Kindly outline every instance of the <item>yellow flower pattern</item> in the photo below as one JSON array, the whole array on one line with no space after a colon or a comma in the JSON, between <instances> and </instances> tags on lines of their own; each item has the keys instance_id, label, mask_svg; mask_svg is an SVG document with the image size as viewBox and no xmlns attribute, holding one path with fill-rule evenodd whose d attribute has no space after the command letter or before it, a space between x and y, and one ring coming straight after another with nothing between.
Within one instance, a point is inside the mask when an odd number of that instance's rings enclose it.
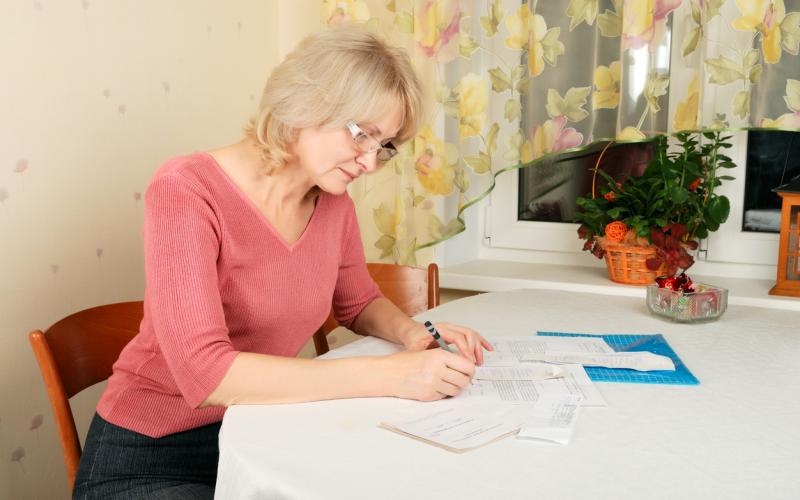
<instances>
[{"instance_id":1,"label":"yellow flower pattern","mask_svg":"<svg viewBox=\"0 0 800 500\"><path fill-rule=\"evenodd\" d=\"M454 168L458 161L459 155L457 147L453 144L445 143L434 134L430 127L426 125L414 139L415 165L418 180L428 193L440 195L447 195L453 191L455 174Z\"/></svg>"},{"instance_id":2,"label":"yellow flower pattern","mask_svg":"<svg viewBox=\"0 0 800 500\"><path fill-rule=\"evenodd\" d=\"M688 130L696 130L698 127L699 105L699 88L698 79L695 75L688 88L686 99L678 103L674 121L673 129L677 131Z\"/></svg>"},{"instance_id":3,"label":"yellow flower pattern","mask_svg":"<svg viewBox=\"0 0 800 500\"><path fill-rule=\"evenodd\" d=\"M733 21L732 26L737 30L753 32L758 32L761 36L762 41L761 45L765 63L774 64L780 61L781 55L781 23L786 15L785 6L783 0L736 0L736 4L742 16Z\"/></svg>"},{"instance_id":4,"label":"yellow flower pattern","mask_svg":"<svg viewBox=\"0 0 800 500\"><path fill-rule=\"evenodd\" d=\"M510 35L506 40L506 44L509 48L520 49L528 49L528 67L530 75L534 77L542 73L546 62L551 65L556 65L558 55L564 54L565 48L564 44L558 40L561 28L555 28L548 30L546 21L543 16L533 13L527 4L523 4L516 13L506 18L507 27Z\"/></svg>"},{"instance_id":5,"label":"yellow flower pattern","mask_svg":"<svg viewBox=\"0 0 800 500\"><path fill-rule=\"evenodd\" d=\"M462 13L459 0L433 0L422 4L415 17L414 37L418 47L425 57L435 58L442 63L448 62L457 56L459 51L459 27Z\"/></svg>"},{"instance_id":6,"label":"yellow flower pattern","mask_svg":"<svg viewBox=\"0 0 800 500\"><path fill-rule=\"evenodd\" d=\"M463 138L479 135L486 121L487 116L486 111L488 96L488 84L487 79L473 73L468 73L462 78L458 87L458 102L459 136Z\"/></svg>"},{"instance_id":7,"label":"yellow flower pattern","mask_svg":"<svg viewBox=\"0 0 800 500\"><path fill-rule=\"evenodd\" d=\"M351 22L364 23L370 19L370 15L369 10L365 2L361 0L322 0L322 13L324 21L328 25L344 24Z\"/></svg>"},{"instance_id":8,"label":"yellow flower pattern","mask_svg":"<svg viewBox=\"0 0 800 500\"><path fill-rule=\"evenodd\" d=\"M594 74L594 84L595 88L592 105L594 109L616 109L619 103L620 93L620 89L619 85L621 69L620 61L614 61L608 67L601 65L596 68Z\"/></svg>"},{"instance_id":9,"label":"yellow flower pattern","mask_svg":"<svg viewBox=\"0 0 800 500\"><path fill-rule=\"evenodd\" d=\"M623 7L622 32L623 48L637 49L647 45L654 46L660 43L665 32L666 17L681 4L682 0L625 0Z\"/></svg>"},{"instance_id":10,"label":"yellow flower pattern","mask_svg":"<svg viewBox=\"0 0 800 500\"><path fill-rule=\"evenodd\" d=\"M579 149L610 138L623 142L646 140L656 135L682 130L724 129L753 126L800 131L800 81L776 76L793 73L800 47L800 12L787 12L785 0L735 0L726 5L724 0L571 0L560 2L540 0L388 0L383 2L360 0L320 0L323 24L362 23L409 49L415 67L430 90L429 119L414 139L401 146L399 157L353 190L368 252L380 252L370 258L413 264L426 248L461 231L460 213L489 191L497 174L516 166L537 164L541 158L564 151ZM711 22L753 35L746 39L713 40ZM785 83L785 110L776 99ZM764 79L770 65L781 65ZM666 103L676 102L668 117ZM674 55L662 58L665 49ZM784 51L796 57L782 57Z\"/></svg>"}]
</instances>

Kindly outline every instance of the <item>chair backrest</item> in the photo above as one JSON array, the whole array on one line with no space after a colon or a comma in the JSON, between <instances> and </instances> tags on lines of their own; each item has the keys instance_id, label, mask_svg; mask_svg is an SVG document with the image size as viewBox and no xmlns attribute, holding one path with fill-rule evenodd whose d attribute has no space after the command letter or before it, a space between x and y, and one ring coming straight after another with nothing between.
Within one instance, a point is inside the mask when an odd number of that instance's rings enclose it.
<instances>
[{"instance_id":1,"label":"chair backrest","mask_svg":"<svg viewBox=\"0 0 800 500\"><path fill-rule=\"evenodd\" d=\"M138 333L143 314L143 303L138 301L112 304L87 309L63 318L45 331L37 330L30 332L29 338L46 386L59 434L70 487L73 485L81 453L80 443L68 398L107 378L112 374L112 366L127 343Z\"/></svg>"},{"instance_id":2,"label":"chair backrest","mask_svg":"<svg viewBox=\"0 0 800 500\"><path fill-rule=\"evenodd\" d=\"M371 276L385 297L393 303L402 311L411 317L439 305L439 283L438 266L432 262L426 269L392 264L370 263L366 265ZM316 351L319 356L329 351L327 336L332 330L339 326L331 313L325 323L313 336Z\"/></svg>"}]
</instances>

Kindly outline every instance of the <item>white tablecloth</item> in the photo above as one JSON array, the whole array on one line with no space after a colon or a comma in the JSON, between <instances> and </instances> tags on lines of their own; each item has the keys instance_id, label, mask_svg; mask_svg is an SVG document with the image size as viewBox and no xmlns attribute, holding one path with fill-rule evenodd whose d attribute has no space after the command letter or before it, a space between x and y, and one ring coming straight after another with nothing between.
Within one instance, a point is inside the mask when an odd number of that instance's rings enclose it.
<instances>
[{"instance_id":1,"label":"white tablecloth","mask_svg":"<svg viewBox=\"0 0 800 500\"><path fill-rule=\"evenodd\" d=\"M609 407L583 409L570 445L558 446L509 438L464 454L455 454L377 427L378 423L400 408L423 403L386 398L343 400L291 405L231 407L225 415L220 436L220 459L216 499L549 499L800 499L800 313L732 305L717 322L691 325L675 324L650 316L642 299L538 290L523 290L474 296L446 304L419 316L423 319L458 322L475 328L489 336L532 334L538 330L595 333L661 333L701 383L697 386L679 386L606 383L597 384Z\"/></svg>"}]
</instances>

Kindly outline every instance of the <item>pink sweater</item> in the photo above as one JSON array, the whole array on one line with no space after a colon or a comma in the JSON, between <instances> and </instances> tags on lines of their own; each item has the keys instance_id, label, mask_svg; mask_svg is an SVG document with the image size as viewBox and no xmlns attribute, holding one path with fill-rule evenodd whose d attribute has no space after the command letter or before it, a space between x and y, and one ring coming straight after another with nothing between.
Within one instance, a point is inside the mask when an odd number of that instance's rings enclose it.
<instances>
[{"instance_id":1,"label":"pink sweater","mask_svg":"<svg viewBox=\"0 0 800 500\"><path fill-rule=\"evenodd\" d=\"M138 335L123 349L96 410L111 423L155 438L222 420L224 407L197 408L219 383L239 351L294 357L324 321L333 303L336 318L347 327L380 292L367 271L353 203L347 195L336 196L321 192L307 229L296 243L288 246L254 204L233 183L209 154L200 153L171 159L157 171L146 193L144 234L146 285L143 320Z\"/></svg>"}]
</instances>

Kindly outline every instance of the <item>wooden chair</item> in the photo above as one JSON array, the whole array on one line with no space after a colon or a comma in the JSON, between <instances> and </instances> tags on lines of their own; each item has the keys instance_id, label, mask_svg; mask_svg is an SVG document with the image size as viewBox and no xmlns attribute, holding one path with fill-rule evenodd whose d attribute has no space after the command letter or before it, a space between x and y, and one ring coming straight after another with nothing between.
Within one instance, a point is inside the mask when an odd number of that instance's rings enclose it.
<instances>
[{"instance_id":1,"label":"wooden chair","mask_svg":"<svg viewBox=\"0 0 800 500\"><path fill-rule=\"evenodd\" d=\"M30 332L29 338L46 386L60 438L70 489L72 489L81 453L81 447L69 401L72 396L110 376L113 364L124 347L138 332L143 315L143 302L137 301L98 306L75 313L60 320L45 331L37 330Z\"/></svg>"},{"instance_id":2,"label":"wooden chair","mask_svg":"<svg viewBox=\"0 0 800 500\"><path fill-rule=\"evenodd\" d=\"M391 264L369 263L368 268L370 274L386 298L392 302L402 311L411 317L439 305L439 283L438 266L433 262L425 269ZM314 344L318 356L329 351L327 335L339 326L331 312L323 325L313 336Z\"/></svg>"}]
</instances>

